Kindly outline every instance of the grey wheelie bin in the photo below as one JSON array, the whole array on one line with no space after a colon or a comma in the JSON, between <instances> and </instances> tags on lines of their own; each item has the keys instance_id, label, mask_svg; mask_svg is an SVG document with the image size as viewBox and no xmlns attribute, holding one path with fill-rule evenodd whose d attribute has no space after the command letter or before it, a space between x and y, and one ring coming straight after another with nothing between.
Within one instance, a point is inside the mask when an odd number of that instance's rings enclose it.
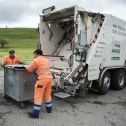
<instances>
[{"instance_id":1,"label":"grey wheelie bin","mask_svg":"<svg viewBox=\"0 0 126 126\"><path fill-rule=\"evenodd\" d=\"M13 99L18 102L19 102L20 107L23 108L23 105L25 108L24 102L33 99L34 87L34 86L36 79L36 75L32 73L27 72L23 67L25 66L22 65L9 65L4 68L4 93L5 97L8 97Z\"/></svg>"}]
</instances>

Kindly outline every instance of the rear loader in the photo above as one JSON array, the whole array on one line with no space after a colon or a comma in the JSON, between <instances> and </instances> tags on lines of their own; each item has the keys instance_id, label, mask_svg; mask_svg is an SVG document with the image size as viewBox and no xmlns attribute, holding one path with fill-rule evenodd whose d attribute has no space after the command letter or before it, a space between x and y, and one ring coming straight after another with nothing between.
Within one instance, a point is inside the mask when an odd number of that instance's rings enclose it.
<instances>
[{"instance_id":1,"label":"rear loader","mask_svg":"<svg viewBox=\"0 0 126 126\"><path fill-rule=\"evenodd\" d=\"M40 46L44 53L49 59L52 73L54 77L54 87L56 92L58 92L53 95L63 98L70 96L74 96L76 95L80 96L84 96L87 92L89 88L101 94L107 93L110 87L116 90L119 90L124 88L126 80L125 77L126 55L126 22L116 17L109 14L105 14L90 12L76 5L71 7L62 9L57 11L54 6L43 10L43 14L40 17L40 26L39 30L40 34Z\"/></svg>"}]
</instances>

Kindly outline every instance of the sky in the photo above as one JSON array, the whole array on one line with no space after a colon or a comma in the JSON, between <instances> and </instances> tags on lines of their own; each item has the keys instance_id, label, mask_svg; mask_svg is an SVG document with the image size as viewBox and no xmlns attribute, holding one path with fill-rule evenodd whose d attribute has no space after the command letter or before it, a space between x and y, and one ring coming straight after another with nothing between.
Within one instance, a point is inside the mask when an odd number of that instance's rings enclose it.
<instances>
[{"instance_id":1,"label":"sky","mask_svg":"<svg viewBox=\"0 0 126 126\"><path fill-rule=\"evenodd\" d=\"M38 26L39 20L39 16L42 12L42 9L55 5L56 9L59 9L65 7L71 6L76 4L79 5L87 10L89 10L95 12L106 13L111 14L118 17L123 19L126 20L126 0L0 0L0 27L32 27L36 28Z\"/></svg>"}]
</instances>

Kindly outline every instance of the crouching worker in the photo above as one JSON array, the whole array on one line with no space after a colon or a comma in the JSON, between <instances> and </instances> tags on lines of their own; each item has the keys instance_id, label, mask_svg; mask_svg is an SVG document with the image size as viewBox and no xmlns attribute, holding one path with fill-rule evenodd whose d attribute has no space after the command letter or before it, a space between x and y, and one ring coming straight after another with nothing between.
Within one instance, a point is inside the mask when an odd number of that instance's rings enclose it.
<instances>
[{"instance_id":1,"label":"crouching worker","mask_svg":"<svg viewBox=\"0 0 126 126\"><path fill-rule=\"evenodd\" d=\"M1 64L3 68L5 65L11 65L18 64L22 64L22 62L19 56L15 55L15 51L14 50L10 50L9 53L9 55L5 56L2 61L2 64Z\"/></svg>"},{"instance_id":2,"label":"crouching worker","mask_svg":"<svg viewBox=\"0 0 126 126\"><path fill-rule=\"evenodd\" d=\"M29 72L35 72L37 74L38 78L35 85L34 90L34 104L32 112L29 112L28 115L32 118L39 118L39 115L41 107L42 101L45 100L46 102L46 109L48 113L51 113L52 109L52 99L51 99L52 77L49 66L48 59L46 57L42 56L43 54L43 52L39 49L38 49L34 51L34 59L32 63L25 69Z\"/></svg>"}]
</instances>

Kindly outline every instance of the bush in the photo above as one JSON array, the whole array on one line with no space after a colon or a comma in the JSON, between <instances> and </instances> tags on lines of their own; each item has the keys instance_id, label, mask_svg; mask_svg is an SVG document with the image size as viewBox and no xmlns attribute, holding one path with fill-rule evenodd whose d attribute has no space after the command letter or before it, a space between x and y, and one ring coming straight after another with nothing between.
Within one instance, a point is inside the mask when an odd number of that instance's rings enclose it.
<instances>
[{"instance_id":1,"label":"bush","mask_svg":"<svg viewBox=\"0 0 126 126\"><path fill-rule=\"evenodd\" d=\"M0 44L3 49L5 46L6 45L9 43L8 39L2 38L0 38Z\"/></svg>"}]
</instances>

